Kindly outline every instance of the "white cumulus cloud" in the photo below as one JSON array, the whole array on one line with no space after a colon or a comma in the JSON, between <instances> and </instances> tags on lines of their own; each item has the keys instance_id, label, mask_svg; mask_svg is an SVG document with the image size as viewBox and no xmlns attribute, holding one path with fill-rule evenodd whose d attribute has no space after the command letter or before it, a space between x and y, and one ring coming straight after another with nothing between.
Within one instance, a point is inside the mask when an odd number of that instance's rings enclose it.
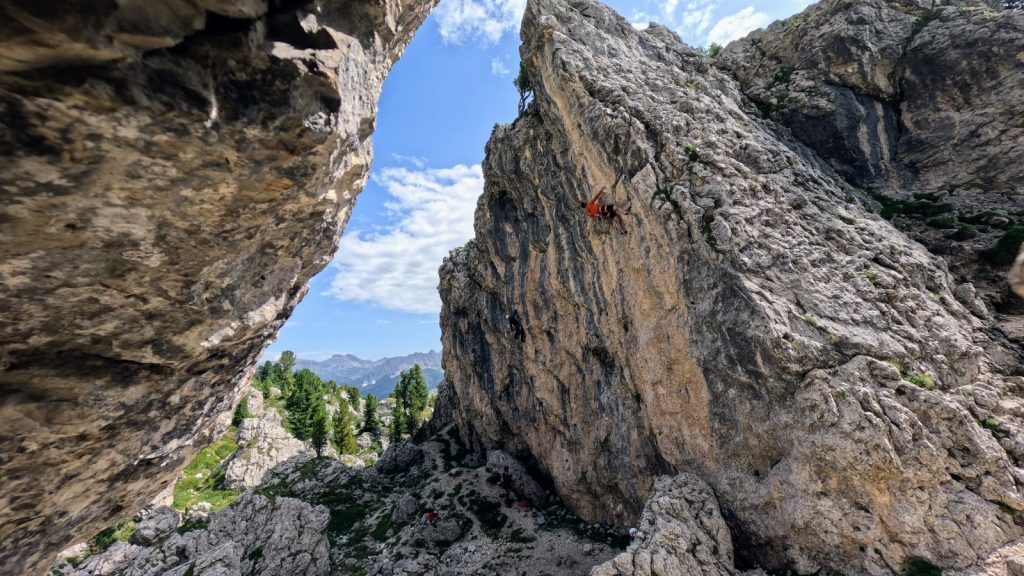
<instances>
[{"instance_id":1,"label":"white cumulus cloud","mask_svg":"<svg viewBox=\"0 0 1024 576\"><path fill-rule=\"evenodd\" d=\"M511 71L506 63L502 59L498 58L493 58L491 61L491 74L499 76L505 76L509 75Z\"/></svg>"},{"instance_id":2,"label":"white cumulus cloud","mask_svg":"<svg viewBox=\"0 0 1024 576\"><path fill-rule=\"evenodd\" d=\"M723 18L716 23L708 33L708 42L725 45L732 41L742 37L751 31L766 25L771 21L770 17L762 12L758 12L752 7L748 7L735 14Z\"/></svg>"},{"instance_id":3,"label":"white cumulus cloud","mask_svg":"<svg viewBox=\"0 0 1024 576\"><path fill-rule=\"evenodd\" d=\"M663 11L666 17L671 20L676 7L678 3L678 0L666 0L662 6Z\"/></svg>"},{"instance_id":4,"label":"white cumulus cloud","mask_svg":"<svg viewBox=\"0 0 1024 576\"><path fill-rule=\"evenodd\" d=\"M349 231L343 237L332 265L338 270L325 294L344 300L371 302L386 308L416 313L438 313L441 305L437 290L439 265L450 250L465 243L473 236L473 218L477 199L484 189L481 166L457 165L449 168L416 170L404 168L386 168L376 179L394 199L386 204L386 208L397 216L396 223L380 232L368 233Z\"/></svg>"},{"instance_id":5,"label":"white cumulus cloud","mask_svg":"<svg viewBox=\"0 0 1024 576\"><path fill-rule=\"evenodd\" d=\"M468 40L479 40L486 44L496 44L505 32L518 30L526 5L526 0L442 0L434 12L439 25L439 31L445 43L460 44Z\"/></svg>"},{"instance_id":6,"label":"white cumulus cloud","mask_svg":"<svg viewBox=\"0 0 1024 576\"><path fill-rule=\"evenodd\" d=\"M692 30L695 35L699 36L711 25L713 9L716 7L712 4L706 4L702 6L695 2L691 2L682 14L681 21L681 28Z\"/></svg>"}]
</instances>

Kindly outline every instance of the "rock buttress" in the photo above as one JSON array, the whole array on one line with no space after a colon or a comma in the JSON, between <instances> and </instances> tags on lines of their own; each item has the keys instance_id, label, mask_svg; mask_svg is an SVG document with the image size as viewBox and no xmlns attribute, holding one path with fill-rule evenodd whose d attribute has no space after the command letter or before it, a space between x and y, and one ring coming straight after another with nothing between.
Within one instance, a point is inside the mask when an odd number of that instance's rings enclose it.
<instances>
[{"instance_id":1,"label":"rock buttress","mask_svg":"<svg viewBox=\"0 0 1024 576\"><path fill-rule=\"evenodd\" d=\"M1006 273L1024 233L1024 72L1020 47L1024 42L1024 10L1002 9L1002 3L958 0L934 7L925 2L823 0L799 14L731 43L713 62L735 74L745 94L757 103L761 114L783 124L852 183L868 191L884 205L883 214L933 253L944 257L962 288L953 293L980 319L996 326L1019 346L1024 340L1024 303L1007 288ZM1020 356L1007 362L1020 364Z\"/></svg>"},{"instance_id":2,"label":"rock buttress","mask_svg":"<svg viewBox=\"0 0 1024 576\"><path fill-rule=\"evenodd\" d=\"M0 424L0 478L0 564L15 574L40 569L58 549L129 514L171 482L184 462L224 421L241 389L236 386L304 294L308 279L328 263L369 167L377 98L384 77L435 2L430 0L280 3L202 1L136 3L83 2L67 7L52 3L0 2L0 71L0 189L5 197L0 213Z\"/></svg>"},{"instance_id":3,"label":"rock buttress","mask_svg":"<svg viewBox=\"0 0 1024 576\"><path fill-rule=\"evenodd\" d=\"M1014 519L1024 507L1020 492L1021 417L1019 365L997 365L985 352L990 336L956 298L945 264L878 216L874 200L846 183L816 154L763 118L732 78L659 25L640 32L608 8L588 0L530 0L524 20L522 56L537 95L526 113L510 126L497 126L486 148L485 190L476 209L476 238L453 254L441 268L444 367L460 429L476 443L534 457L560 493L584 518L632 525L659 474L695 473L712 487L733 534L737 563L810 573L823 569L849 573L900 573L908 557L918 554L944 567L965 567L1023 533ZM632 205L625 235L588 220L579 206L605 184L605 201ZM528 337L522 346L510 338L504 314L518 308Z\"/></svg>"}]
</instances>

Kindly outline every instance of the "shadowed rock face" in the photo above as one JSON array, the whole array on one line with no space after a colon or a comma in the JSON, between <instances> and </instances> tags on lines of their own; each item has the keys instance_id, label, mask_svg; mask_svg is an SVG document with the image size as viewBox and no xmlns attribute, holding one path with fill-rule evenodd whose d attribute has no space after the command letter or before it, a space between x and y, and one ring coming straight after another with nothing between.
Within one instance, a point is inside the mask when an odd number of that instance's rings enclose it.
<instances>
[{"instance_id":1,"label":"shadowed rock face","mask_svg":"<svg viewBox=\"0 0 1024 576\"><path fill-rule=\"evenodd\" d=\"M533 458L582 517L634 526L656 476L692 472L712 487L731 532L738 566L891 575L915 554L948 568L972 565L1003 544L1019 537L1024 452L1019 349L995 336L957 300L947 265L879 216L873 199L845 182L820 156L762 117L735 80L661 26L639 32L608 8L589 0L530 0L523 22L521 54L537 94L527 112L512 125L496 127L487 146L484 193L476 209L476 238L450 256L441 269L444 364L452 412L470 442ZM580 207L603 183L609 187L603 201L632 206L625 236L587 219ZM512 339L504 315L516 307L528 334L524 345Z\"/></svg>"},{"instance_id":2,"label":"shadowed rock face","mask_svg":"<svg viewBox=\"0 0 1024 576\"><path fill-rule=\"evenodd\" d=\"M237 385L305 292L308 279L327 264L368 171L377 98L384 77L435 2L431 0L268 2L177 1L119 2L88 0L80 2L5 2L0 5L0 181L0 310L0 478L0 565L18 574L32 569L65 544L131 512L167 485L187 458L219 427L240 391Z\"/></svg>"}]
</instances>

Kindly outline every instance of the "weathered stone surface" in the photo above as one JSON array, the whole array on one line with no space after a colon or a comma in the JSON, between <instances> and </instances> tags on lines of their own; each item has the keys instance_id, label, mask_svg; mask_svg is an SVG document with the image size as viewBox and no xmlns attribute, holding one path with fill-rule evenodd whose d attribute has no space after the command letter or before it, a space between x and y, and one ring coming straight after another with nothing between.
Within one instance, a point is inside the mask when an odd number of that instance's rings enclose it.
<instances>
[{"instance_id":1,"label":"weathered stone surface","mask_svg":"<svg viewBox=\"0 0 1024 576\"><path fill-rule=\"evenodd\" d=\"M744 92L756 102L763 114L781 123L852 182L873 192L887 207L893 222L935 253L944 257L959 280L972 282L989 305L1013 317L999 322L1024 322L1024 308L1012 302L1002 281L1007 262L993 263L978 257L1012 227L1022 225L1024 189L1024 123L1024 68L1020 64L1019 48L1024 42L1024 10L1002 10L1002 3L959 0L939 3L893 0L823 0L800 14L730 44L714 63L734 72ZM1003 329L1020 343L1024 335Z\"/></svg>"},{"instance_id":2,"label":"weathered stone surface","mask_svg":"<svg viewBox=\"0 0 1024 576\"><path fill-rule=\"evenodd\" d=\"M175 531L181 520L180 514L172 508L164 506L154 510L140 522L137 529L130 539L132 543L145 546L153 544Z\"/></svg>"},{"instance_id":3,"label":"weathered stone surface","mask_svg":"<svg viewBox=\"0 0 1024 576\"><path fill-rule=\"evenodd\" d=\"M116 574L127 576L180 576L191 570L195 575L234 576L246 575L309 576L326 575L329 571L327 532L328 509L291 498L277 498L273 503L263 496L247 493L230 506L209 516L209 526L180 534L172 531L169 536L150 547L124 543L115 544L105 553L91 557L68 576L106 576Z\"/></svg>"},{"instance_id":4,"label":"weathered stone surface","mask_svg":"<svg viewBox=\"0 0 1024 576\"><path fill-rule=\"evenodd\" d=\"M624 553L592 570L590 576L681 576L704 575L734 576L737 572L734 568L732 543L728 528L719 510L718 502L710 488L695 475L684 474L674 477L662 477L656 480L651 497L646 504L638 527L639 535Z\"/></svg>"},{"instance_id":5,"label":"weathered stone surface","mask_svg":"<svg viewBox=\"0 0 1024 576\"><path fill-rule=\"evenodd\" d=\"M262 415L264 411L264 400L261 392L250 387L246 395L248 411L251 417L258 417Z\"/></svg>"},{"instance_id":6,"label":"weathered stone surface","mask_svg":"<svg viewBox=\"0 0 1024 576\"><path fill-rule=\"evenodd\" d=\"M537 95L525 115L493 132L484 164L485 190L476 211L476 239L453 253L441 269L444 366L459 427L472 440L519 457L530 455L553 480L558 493L585 518L634 525L656 476L692 472L713 488L743 561L776 571L899 574L909 556L921 556L945 568L964 568L1022 535L1017 441L1023 423L1019 395L1020 350L985 328L952 294L956 283L943 262L878 215L876 201L845 182L819 156L760 115L732 78L659 25L639 32L610 10L589 0L530 0L524 20L522 56ZM605 201L632 205L625 237L588 221L578 205L606 184ZM507 306L518 308L528 336L524 345L504 335ZM889 89L884 73L868 77L876 90Z\"/></svg>"},{"instance_id":7,"label":"weathered stone surface","mask_svg":"<svg viewBox=\"0 0 1024 576\"><path fill-rule=\"evenodd\" d=\"M275 409L267 410L258 418L246 418L238 428L238 449L225 464L225 487L232 489L252 489L263 483L268 473L280 464L299 455L305 455L308 459L316 454L303 443L291 435L282 425L279 413Z\"/></svg>"},{"instance_id":8,"label":"weathered stone surface","mask_svg":"<svg viewBox=\"0 0 1024 576\"><path fill-rule=\"evenodd\" d=\"M375 463L375 467L384 474L395 474L404 472L423 461L424 457L423 450L409 442L401 442L403 443L392 444L381 456L379 460Z\"/></svg>"},{"instance_id":9,"label":"weathered stone surface","mask_svg":"<svg viewBox=\"0 0 1024 576\"><path fill-rule=\"evenodd\" d=\"M0 10L0 189L5 197L0 213L0 380L0 447L4 488L0 497L0 564L18 574L39 568L72 539L86 537L147 502L226 421L253 362L304 294L308 279L327 264L368 172L377 98L383 80L435 0L277 2L266 15L266 1L85 2L3 2Z\"/></svg>"}]
</instances>

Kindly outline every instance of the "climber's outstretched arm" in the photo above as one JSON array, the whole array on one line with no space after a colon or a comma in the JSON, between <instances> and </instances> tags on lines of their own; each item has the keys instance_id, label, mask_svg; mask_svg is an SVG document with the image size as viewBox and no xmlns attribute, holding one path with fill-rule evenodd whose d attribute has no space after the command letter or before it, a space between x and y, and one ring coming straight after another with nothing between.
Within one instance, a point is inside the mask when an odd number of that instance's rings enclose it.
<instances>
[{"instance_id":1,"label":"climber's outstretched arm","mask_svg":"<svg viewBox=\"0 0 1024 576\"><path fill-rule=\"evenodd\" d=\"M600 189L590 201L590 203L594 203L598 201L598 200L602 195L605 189L604 185Z\"/></svg>"}]
</instances>

